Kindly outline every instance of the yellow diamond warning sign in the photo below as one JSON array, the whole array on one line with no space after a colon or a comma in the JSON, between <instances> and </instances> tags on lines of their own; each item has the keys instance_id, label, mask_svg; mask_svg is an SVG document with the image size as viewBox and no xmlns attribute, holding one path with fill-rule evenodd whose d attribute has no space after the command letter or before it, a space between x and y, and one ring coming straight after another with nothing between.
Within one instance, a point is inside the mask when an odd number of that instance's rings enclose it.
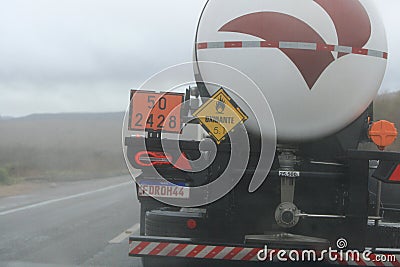
<instances>
[{"instance_id":1,"label":"yellow diamond warning sign","mask_svg":"<svg viewBox=\"0 0 400 267\"><path fill-rule=\"evenodd\" d=\"M200 122L203 127L216 141L219 145L225 138L226 134L233 130L235 126L246 121L248 118L246 114L242 111L228 94L222 89L219 90L193 114Z\"/></svg>"}]
</instances>

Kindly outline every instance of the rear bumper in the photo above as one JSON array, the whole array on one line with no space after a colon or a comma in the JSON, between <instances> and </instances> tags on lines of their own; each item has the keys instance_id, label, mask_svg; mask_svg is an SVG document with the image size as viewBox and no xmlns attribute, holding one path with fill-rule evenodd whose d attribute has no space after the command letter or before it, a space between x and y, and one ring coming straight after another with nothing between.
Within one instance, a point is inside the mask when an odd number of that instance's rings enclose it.
<instances>
[{"instance_id":1,"label":"rear bumper","mask_svg":"<svg viewBox=\"0 0 400 267\"><path fill-rule=\"evenodd\" d=\"M218 260L256 261L257 261L257 253L263 248L257 247L247 247L236 244L208 243L196 241L195 239L185 238L172 238L145 236L131 236L129 240L130 246L129 256L140 257L165 257L188 258Z\"/></svg>"},{"instance_id":2,"label":"rear bumper","mask_svg":"<svg viewBox=\"0 0 400 267\"><path fill-rule=\"evenodd\" d=\"M203 260L236 261L251 262L261 262L265 263L272 262L315 262L336 265L334 264L360 266L400 266L400 250L391 250L379 249L374 252L370 251L366 259L360 251L359 257L355 256L351 251L343 251L329 252L316 251L315 259L312 253L310 254L310 250L289 250L268 248L260 246L256 246L239 244L228 244L196 241L195 239L185 238L171 238L147 236L131 236L129 240L130 245L129 256L138 257L157 257L180 258ZM267 255L264 254L267 250Z\"/></svg>"}]
</instances>

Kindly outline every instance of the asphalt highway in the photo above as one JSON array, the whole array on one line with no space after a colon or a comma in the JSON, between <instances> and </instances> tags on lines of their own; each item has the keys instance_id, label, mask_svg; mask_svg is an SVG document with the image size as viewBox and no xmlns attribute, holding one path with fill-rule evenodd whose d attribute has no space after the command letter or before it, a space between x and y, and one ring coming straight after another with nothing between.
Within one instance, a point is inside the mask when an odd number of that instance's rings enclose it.
<instances>
[{"instance_id":1,"label":"asphalt highway","mask_svg":"<svg viewBox=\"0 0 400 267\"><path fill-rule=\"evenodd\" d=\"M14 267L31 266L57 267L66 266L141 266L140 259L128 257L128 235L139 231L139 204L136 198L136 194L133 180L128 176L114 178L55 184L27 194L4 198L0 198L0 266Z\"/></svg>"}]
</instances>

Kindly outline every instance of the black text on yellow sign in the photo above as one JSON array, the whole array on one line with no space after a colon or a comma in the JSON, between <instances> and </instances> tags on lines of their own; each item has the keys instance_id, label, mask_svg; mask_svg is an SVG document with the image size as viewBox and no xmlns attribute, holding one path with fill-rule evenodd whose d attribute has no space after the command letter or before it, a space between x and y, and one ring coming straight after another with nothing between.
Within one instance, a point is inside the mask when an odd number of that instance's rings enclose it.
<instances>
[{"instance_id":1,"label":"black text on yellow sign","mask_svg":"<svg viewBox=\"0 0 400 267\"><path fill-rule=\"evenodd\" d=\"M221 88L206 102L193 114L200 122L203 127L216 141L219 144L224 140L226 135L235 128L235 126L246 121L248 118L246 114L242 111L228 94Z\"/></svg>"}]
</instances>

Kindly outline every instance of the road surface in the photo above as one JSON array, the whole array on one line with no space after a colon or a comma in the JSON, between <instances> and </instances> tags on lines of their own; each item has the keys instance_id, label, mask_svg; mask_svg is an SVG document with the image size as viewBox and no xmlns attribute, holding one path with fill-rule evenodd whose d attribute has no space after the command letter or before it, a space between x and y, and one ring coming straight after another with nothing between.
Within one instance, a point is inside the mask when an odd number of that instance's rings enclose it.
<instances>
[{"instance_id":1,"label":"road surface","mask_svg":"<svg viewBox=\"0 0 400 267\"><path fill-rule=\"evenodd\" d=\"M14 267L31 266L57 267L66 266L142 266L139 259L128 257L128 236L130 232L137 232L139 227L139 204L136 198L134 183L130 176L56 184L35 191L30 194L4 198L0 198L0 266Z\"/></svg>"}]
</instances>

